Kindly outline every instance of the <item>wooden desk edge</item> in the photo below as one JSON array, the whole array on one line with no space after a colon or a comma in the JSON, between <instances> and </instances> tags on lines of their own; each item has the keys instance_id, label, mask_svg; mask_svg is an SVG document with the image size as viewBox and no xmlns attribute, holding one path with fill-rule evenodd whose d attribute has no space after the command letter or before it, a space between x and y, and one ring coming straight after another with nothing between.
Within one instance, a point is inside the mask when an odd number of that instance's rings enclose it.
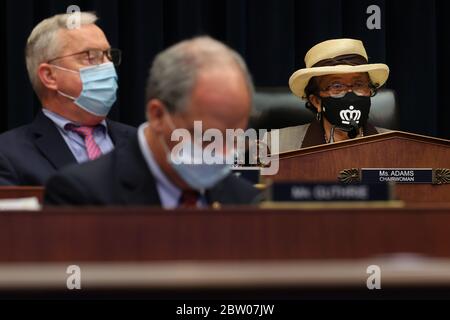
<instances>
[{"instance_id":1,"label":"wooden desk edge","mask_svg":"<svg viewBox=\"0 0 450 320\"><path fill-rule=\"evenodd\" d=\"M81 264L81 281L84 290L125 289L235 289L279 287L289 288L314 287L356 287L365 288L369 275L366 270L369 266L378 265L381 269L383 287L436 286L450 286L450 260L407 259L387 260L374 259L349 261L341 260L274 262L197 262L193 261L177 262L143 263L139 264L127 263L96 264L96 263ZM68 264L0 264L0 290L66 290Z\"/></svg>"}]
</instances>

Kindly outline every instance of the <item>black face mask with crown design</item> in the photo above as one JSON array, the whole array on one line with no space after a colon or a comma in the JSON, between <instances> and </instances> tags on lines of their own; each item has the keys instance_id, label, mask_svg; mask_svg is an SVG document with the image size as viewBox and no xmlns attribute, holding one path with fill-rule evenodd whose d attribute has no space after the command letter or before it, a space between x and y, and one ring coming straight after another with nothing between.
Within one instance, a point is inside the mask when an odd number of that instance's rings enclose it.
<instances>
[{"instance_id":1,"label":"black face mask with crown design","mask_svg":"<svg viewBox=\"0 0 450 320\"><path fill-rule=\"evenodd\" d=\"M348 92L345 96L340 98L328 97L321 97L322 105L322 114L330 123L332 125L339 129L348 133L350 138L355 138L359 130L359 129L365 126L368 120L371 106L371 98L367 96L359 96L352 92Z\"/></svg>"}]
</instances>

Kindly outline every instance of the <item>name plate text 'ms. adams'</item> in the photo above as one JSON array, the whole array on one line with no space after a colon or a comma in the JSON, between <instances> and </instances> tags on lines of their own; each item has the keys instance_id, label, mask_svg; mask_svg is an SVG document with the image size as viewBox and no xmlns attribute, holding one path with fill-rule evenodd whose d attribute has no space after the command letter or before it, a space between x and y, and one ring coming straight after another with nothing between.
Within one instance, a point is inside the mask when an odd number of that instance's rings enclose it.
<instances>
[{"instance_id":1,"label":"name plate text 'ms. adams'","mask_svg":"<svg viewBox=\"0 0 450 320\"><path fill-rule=\"evenodd\" d=\"M448 184L450 183L450 169L446 169L442 168L438 169L424 168L367 168L357 169L353 168L341 171L338 178L340 182L347 183L347 184L354 183L374 184L379 183L387 183L412 184L431 184L435 185Z\"/></svg>"}]
</instances>

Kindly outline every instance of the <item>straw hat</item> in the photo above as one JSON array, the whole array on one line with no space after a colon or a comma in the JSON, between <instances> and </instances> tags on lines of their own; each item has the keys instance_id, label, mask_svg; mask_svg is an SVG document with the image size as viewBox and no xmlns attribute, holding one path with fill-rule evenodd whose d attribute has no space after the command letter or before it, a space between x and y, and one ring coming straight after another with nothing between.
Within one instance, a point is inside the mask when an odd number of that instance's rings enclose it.
<instances>
[{"instance_id":1,"label":"straw hat","mask_svg":"<svg viewBox=\"0 0 450 320\"><path fill-rule=\"evenodd\" d=\"M387 80L389 75L389 67L384 64L368 64L368 57L363 44L360 40L348 39L335 39L319 43L308 51L305 57L306 68L296 71L291 77L289 81L290 88L293 93L300 98L304 98L305 94L304 90L312 77L335 74L358 73L368 73L371 80L377 87L381 87ZM353 62L356 58L359 62L350 66L348 61L345 61L351 57Z\"/></svg>"}]
</instances>

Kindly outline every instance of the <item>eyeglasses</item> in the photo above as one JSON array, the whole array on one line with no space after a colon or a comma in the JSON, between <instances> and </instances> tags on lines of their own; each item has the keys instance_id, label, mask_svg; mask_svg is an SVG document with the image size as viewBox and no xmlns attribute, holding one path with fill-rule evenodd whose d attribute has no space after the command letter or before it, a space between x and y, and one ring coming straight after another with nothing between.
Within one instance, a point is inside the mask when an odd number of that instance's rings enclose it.
<instances>
[{"instance_id":1,"label":"eyeglasses","mask_svg":"<svg viewBox=\"0 0 450 320\"><path fill-rule=\"evenodd\" d=\"M361 96L374 96L376 92L376 87L368 82L357 82L351 85L348 85L340 83L333 83L320 91L328 93L331 97L338 98L344 97L348 93L346 92L353 91L356 95Z\"/></svg>"},{"instance_id":2,"label":"eyeglasses","mask_svg":"<svg viewBox=\"0 0 450 320\"><path fill-rule=\"evenodd\" d=\"M106 50L91 49L63 56L52 59L46 62L49 63L54 62L54 61L68 57L79 55L85 55L85 58L90 65L99 65L104 63L105 57L110 61L116 66L119 66L122 60L122 53L120 49L111 48Z\"/></svg>"}]
</instances>

